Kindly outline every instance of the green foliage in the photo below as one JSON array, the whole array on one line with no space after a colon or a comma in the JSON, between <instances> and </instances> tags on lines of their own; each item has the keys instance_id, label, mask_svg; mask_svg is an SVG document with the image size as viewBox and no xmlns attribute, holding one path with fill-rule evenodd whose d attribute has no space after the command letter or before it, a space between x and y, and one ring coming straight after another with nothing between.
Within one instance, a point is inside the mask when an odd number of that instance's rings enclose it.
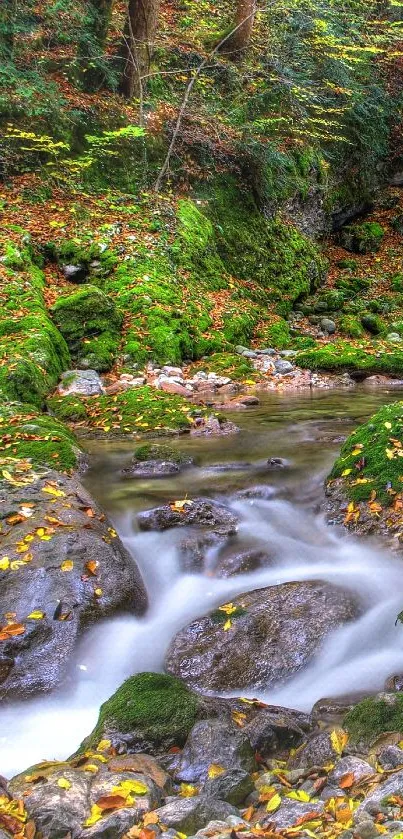
<instances>
[{"instance_id":1,"label":"green foliage","mask_svg":"<svg viewBox=\"0 0 403 839\"><path fill-rule=\"evenodd\" d=\"M72 396L57 397L53 397L47 400L47 408L56 418L62 422L71 423L79 422L87 419L87 412L83 401L77 397L70 395ZM67 377L63 380L66 382Z\"/></svg>"},{"instance_id":2,"label":"green foliage","mask_svg":"<svg viewBox=\"0 0 403 839\"><path fill-rule=\"evenodd\" d=\"M201 703L196 694L192 693L182 681L171 676L153 673L141 673L127 679L121 686L101 707L98 722L93 732L81 746L80 751L96 746L104 736L113 732L132 735L134 739L144 740L154 747L161 745L183 746L191 729L196 721Z\"/></svg>"},{"instance_id":3,"label":"green foliage","mask_svg":"<svg viewBox=\"0 0 403 839\"><path fill-rule=\"evenodd\" d=\"M34 466L46 466L64 471L73 469L77 464L80 453L78 444L73 434L55 418L40 414L31 406L15 402L0 405L0 422L1 436L0 451L3 457L11 457L30 460Z\"/></svg>"},{"instance_id":4,"label":"green foliage","mask_svg":"<svg viewBox=\"0 0 403 839\"><path fill-rule=\"evenodd\" d=\"M385 232L383 227L376 222L365 222L361 224L354 224L344 227L340 235L340 240L343 247L347 250L361 254L365 254L378 251L381 245Z\"/></svg>"},{"instance_id":5,"label":"green foliage","mask_svg":"<svg viewBox=\"0 0 403 839\"><path fill-rule=\"evenodd\" d=\"M226 375L235 380L239 379L252 378L255 372L249 359L229 352L223 353L214 353L204 360L198 362L192 366L191 370L193 374L199 371L210 372L214 372L221 375Z\"/></svg>"},{"instance_id":6,"label":"green foliage","mask_svg":"<svg viewBox=\"0 0 403 839\"><path fill-rule=\"evenodd\" d=\"M343 719L343 726L349 733L354 744L362 741L367 744L383 733L388 732L403 732L403 696L397 692L396 694L386 694L383 698L373 697L368 697L352 708Z\"/></svg>"},{"instance_id":7,"label":"green foliage","mask_svg":"<svg viewBox=\"0 0 403 839\"><path fill-rule=\"evenodd\" d=\"M355 501L366 500L370 498L372 492L375 491L377 499L387 504L393 503L394 492L402 492L401 473L402 475L401 460L391 438L402 440L403 426L403 402L398 402L381 408L370 420L359 427L345 442L329 476L329 481L341 477L347 497ZM401 369L403 371L403 353L400 353Z\"/></svg>"},{"instance_id":8,"label":"green foliage","mask_svg":"<svg viewBox=\"0 0 403 839\"><path fill-rule=\"evenodd\" d=\"M158 460L160 459L173 462L177 464L189 464L189 457L185 454L172 446L169 446L165 444L143 443L135 448L133 455L134 460L142 462L150 460Z\"/></svg>"},{"instance_id":9,"label":"green foliage","mask_svg":"<svg viewBox=\"0 0 403 839\"><path fill-rule=\"evenodd\" d=\"M349 372L363 378L367 376L379 374L399 377L403 376L403 352L381 343L366 344L362 342L360 346L355 346L347 342L339 341L330 343L300 352L296 358L296 363L303 368L333 372Z\"/></svg>"},{"instance_id":10,"label":"green foliage","mask_svg":"<svg viewBox=\"0 0 403 839\"><path fill-rule=\"evenodd\" d=\"M339 329L342 334L354 339L360 338L364 335L364 331L360 320L356 316L352 315L344 315L339 322Z\"/></svg>"}]
</instances>

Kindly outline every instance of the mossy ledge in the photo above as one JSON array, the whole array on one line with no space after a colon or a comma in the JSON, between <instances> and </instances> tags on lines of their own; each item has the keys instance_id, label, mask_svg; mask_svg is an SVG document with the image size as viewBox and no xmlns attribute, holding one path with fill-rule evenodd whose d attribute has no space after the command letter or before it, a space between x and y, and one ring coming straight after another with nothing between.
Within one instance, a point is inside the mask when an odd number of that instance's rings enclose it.
<instances>
[{"instance_id":1,"label":"mossy ledge","mask_svg":"<svg viewBox=\"0 0 403 839\"><path fill-rule=\"evenodd\" d=\"M33 467L45 466L62 471L70 471L78 465L81 457L81 451L78 443L72 432L56 419L46 415L38 413L33 407L17 403L10 403L0 406L0 462L7 471L7 464L12 460L29 461Z\"/></svg>"},{"instance_id":2,"label":"mossy ledge","mask_svg":"<svg viewBox=\"0 0 403 839\"><path fill-rule=\"evenodd\" d=\"M373 416L350 435L344 444L328 478L327 485L329 493L332 494L332 486L335 481L341 484L343 495L350 500L355 502L372 500L387 506L392 505L403 490L403 457L399 454L403 452L403 402L401 401L383 407ZM373 512L377 517L380 511L375 508Z\"/></svg>"},{"instance_id":3,"label":"mossy ledge","mask_svg":"<svg viewBox=\"0 0 403 839\"><path fill-rule=\"evenodd\" d=\"M386 693L366 698L351 709L344 718L343 725L350 735L351 741L355 743L360 742L368 744L382 734L386 732L401 732L403 737L403 695L399 693L390 694Z\"/></svg>"},{"instance_id":4,"label":"mossy ledge","mask_svg":"<svg viewBox=\"0 0 403 839\"><path fill-rule=\"evenodd\" d=\"M296 364L302 368L333 373L347 372L358 378L365 378L372 375L384 375L394 377L403 377L403 351L393 347L383 342L363 342L355 345L351 342L336 341L299 352L295 359Z\"/></svg>"},{"instance_id":5,"label":"mossy ledge","mask_svg":"<svg viewBox=\"0 0 403 839\"><path fill-rule=\"evenodd\" d=\"M108 700L101 706L98 721L92 733L81 744L79 751L85 751L89 748L95 748L102 739L127 739L144 747L158 748L184 745L190 731L196 721L202 701L180 680L169 675L144 672L128 678Z\"/></svg>"}]
</instances>

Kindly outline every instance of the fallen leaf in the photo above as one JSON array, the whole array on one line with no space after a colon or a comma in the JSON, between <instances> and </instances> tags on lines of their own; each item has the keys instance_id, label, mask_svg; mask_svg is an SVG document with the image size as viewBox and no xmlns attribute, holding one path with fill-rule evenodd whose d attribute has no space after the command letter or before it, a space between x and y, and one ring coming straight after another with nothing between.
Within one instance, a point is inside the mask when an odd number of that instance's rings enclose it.
<instances>
[{"instance_id":1,"label":"fallen leaf","mask_svg":"<svg viewBox=\"0 0 403 839\"><path fill-rule=\"evenodd\" d=\"M68 572L70 571L74 568L74 564L72 560L67 560L63 561L59 569L63 572Z\"/></svg>"},{"instance_id":2,"label":"fallen leaf","mask_svg":"<svg viewBox=\"0 0 403 839\"><path fill-rule=\"evenodd\" d=\"M61 789L67 790L71 788L71 782L67 779L63 777L62 777L58 779L57 784Z\"/></svg>"},{"instance_id":3,"label":"fallen leaf","mask_svg":"<svg viewBox=\"0 0 403 839\"><path fill-rule=\"evenodd\" d=\"M266 811L270 813L271 812L275 812L280 806L282 801L280 796L277 792L268 802L266 806Z\"/></svg>"},{"instance_id":4,"label":"fallen leaf","mask_svg":"<svg viewBox=\"0 0 403 839\"><path fill-rule=\"evenodd\" d=\"M45 618L45 612L38 610L36 610L32 612L27 616L27 619L37 620L41 620Z\"/></svg>"},{"instance_id":5,"label":"fallen leaf","mask_svg":"<svg viewBox=\"0 0 403 839\"><path fill-rule=\"evenodd\" d=\"M352 787L354 783L355 778L354 773L346 773L346 774L342 776L339 782L339 787L342 789L348 789Z\"/></svg>"},{"instance_id":6,"label":"fallen leaf","mask_svg":"<svg viewBox=\"0 0 403 839\"><path fill-rule=\"evenodd\" d=\"M226 769L222 766L218 764L211 764L208 770L208 776L211 780L218 777L225 773Z\"/></svg>"},{"instance_id":7,"label":"fallen leaf","mask_svg":"<svg viewBox=\"0 0 403 839\"><path fill-rule=\"evenodd\" d=\"M332 731L330 735L331 743L334 750L338 755L341 755L348 741L349 737L345 731L341 729L337 729Z\"/></svg>"}]
</instances>

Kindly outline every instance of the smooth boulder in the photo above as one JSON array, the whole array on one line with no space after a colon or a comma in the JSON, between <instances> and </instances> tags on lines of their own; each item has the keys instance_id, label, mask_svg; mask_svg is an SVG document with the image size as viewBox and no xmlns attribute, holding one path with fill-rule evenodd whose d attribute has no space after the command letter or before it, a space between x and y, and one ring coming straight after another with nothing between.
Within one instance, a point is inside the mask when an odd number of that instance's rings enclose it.
<instances>
[{"instance_id":1,"label":"smooth boulder","mask_svg":"<svg viewBox=\"0 0 403 839\"><path fill-rule=\"evenodd\" d=\"M197 498L180 502L176 502L139 513L137 519L140 530L147 531L161 531L175 527L194 526L203 529L208 529L216 533L227 534L233 534L237 531L238 520L237 516L224 506L207 498Z\"/></svg>"},{"instance_id":2,"label":"smooth boulder","mask_svg":"<svg viewBox=\"0 0 403 839\"><path fill-rule=\"evenodd\" d=\"M171 643L166 656L165 666L167 672L180 677L191 686L202 691L266 688L283 683L309 663L329 634L357 615L357 605L352 595L341 588L322 581L302 581L287 583L246 593L211 613L194 621L179 632Z\"/></svg>"},{"instance_id":3,"label":"smooth boulder","mask_svg":"<svg viewBox=\"0 0 403 839\"><path fill-rule=\"evenodd\" d=\"M102 512L78 480L49 470L43 477L33 473L33 481L22 486L8 483L1 490L1 513L3 522L2 559L0 565L0 614L4 616L0 630L0 698L19 698L50 690L58 686L66 676L80 633L85 627L118 611L127 611L140 615L147 608L147 595L137 566Z\"/></svg>"}]
</instances>

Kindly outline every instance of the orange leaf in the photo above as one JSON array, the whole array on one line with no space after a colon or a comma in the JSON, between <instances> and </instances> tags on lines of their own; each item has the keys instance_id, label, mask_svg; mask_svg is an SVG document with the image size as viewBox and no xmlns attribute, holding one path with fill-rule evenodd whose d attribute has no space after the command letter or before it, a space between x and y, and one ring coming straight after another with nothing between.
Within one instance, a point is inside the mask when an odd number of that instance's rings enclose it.
<instances>
[{"instance_id":1,"label":"orange leaf","mask_svg":"<svg viewBox=\"0 0 403 839\"><path fill-rule=\"evenodd\" d=\"M346 789L350 788L353 784L355 779L354 777L354 773L348 773L344 775L343 775L341 779L340 778L339 787L342 789Z\"/></svg>"},{"instance_id":2,"label":"orange leaf","mask_svg":"<svg viewBox=\"0 0 403 839\"><path fill-rule=\"evenodd\" d=\"M124 808L127 804L126 798L120 795L106 795L97 800L96 805L103 811L118 809Z\"/></svg>"}]
</instances>

